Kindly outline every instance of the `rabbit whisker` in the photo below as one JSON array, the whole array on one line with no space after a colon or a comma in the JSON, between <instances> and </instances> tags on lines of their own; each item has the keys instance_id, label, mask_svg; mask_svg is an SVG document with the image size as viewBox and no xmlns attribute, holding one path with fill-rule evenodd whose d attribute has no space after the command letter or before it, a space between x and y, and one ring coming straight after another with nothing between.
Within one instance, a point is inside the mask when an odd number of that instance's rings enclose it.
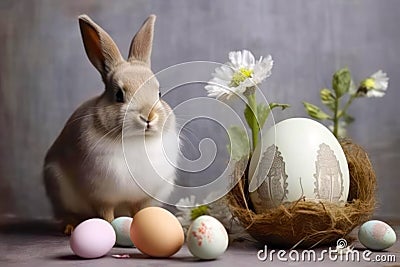
<instances>
[{"instance_id":1,"label":"rabbit whisker","mask_svg":"<svg viewBox=\"0 0 400 267\"><path fill-rule=\"evenodd\" d=\"M90 117L97 115L96 113L91 113L93 114L89 114L83 115L73 119L74 120L68 121L66 125L68 125L78 121L85 118Z\"/></svg>"},{"instance_id":2,"label":"rabbit whisker","mask_svg":"<svg viewBox=\"0 0 400 267\"><path fill-rule=\"evenodd\" d=\"M115 107L115 104L110 104L112 105L99 106L95 106L87 107L87 109L99 110L103 110L110 107Z\"/></svg>"},{"instance_id":3,"label":"rabbit whisker","mask_svg":"<svg viewBox=\"0 0 400 267\"><path fill-rule=\"evenodd\" d=\"M102 136L102 137L97 140L95 144L91 147L89 151L85 156L83 160L84 163L87 159L88 159L90 155L103 140L105 138L109 135L115 133L120 130L119 124L118 126L117 126L113 128ZM106 143L105 141L104 143Z\"/></svg>"}]
</instances>

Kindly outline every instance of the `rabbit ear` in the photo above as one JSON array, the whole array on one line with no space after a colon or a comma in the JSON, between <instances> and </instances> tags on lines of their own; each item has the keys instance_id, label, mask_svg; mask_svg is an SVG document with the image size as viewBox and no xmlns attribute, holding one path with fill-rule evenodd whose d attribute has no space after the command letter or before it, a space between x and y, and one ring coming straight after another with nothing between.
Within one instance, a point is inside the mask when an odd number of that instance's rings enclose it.
<instances>
[{"instance_id":1,"label":"rabbit ear","mask_svg":"<svg viewBox=\"0 0 400 267\"><path fill-rule=\"evenodd\" d=\"M86 53L89 59L96 69L101 73L103 79L104 81L107 74L115 65L123 60L123 59L116 45L110 36L99 26L95 23L86 15L80 15L79 18L79 24L84 45Z\"/></svg>"},{"instance_id":2,"label":"rabbit ear","mask_svg":"<svg viewBox=\"0 0 400 267\"><path fill-rule=\"evenodd\" d=\"M153 39L154 31L154 27L156 16L154 15L150 15L143 24L142 26L133 39L130 46L128 61L138 60L144 62L150 67L150 59L152 48Z\"/></svg>"}]
</instances>

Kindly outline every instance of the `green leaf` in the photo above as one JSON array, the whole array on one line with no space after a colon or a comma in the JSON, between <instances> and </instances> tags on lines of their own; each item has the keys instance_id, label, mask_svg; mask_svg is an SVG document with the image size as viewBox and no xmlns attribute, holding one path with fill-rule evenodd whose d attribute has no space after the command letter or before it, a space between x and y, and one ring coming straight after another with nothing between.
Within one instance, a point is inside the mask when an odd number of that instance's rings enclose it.
<instances>
[{"instance_id":1,"label":"green leaf","mask_svg":"<svg viewBox=\"0 0 400 267\"><path fill-rule=\"evenodd\" d=\"M258 111L256 110L255 109L253 113L253 110L248 106L250 105L246 105L246 107L244 111L244 115L247 122L250 127L253 125L253 121L256 121L257 119L255 113Z\"/></svg>"},{"instance_id":2,"label":"green leaf","mask_svg":"<svg viewBox=\"0 0 400 267\"><path fill-rule=\"evenodd\" d=\"M266 119L267 119L270 112L270 108L265 105L261 103L257 105L257 117L260 129L262 129L265 123Z\"/></svg>"},{"instance_id":3,"label":"green leaf","mask_svg":"<svg viewBox=\"0 0 400 267\"><path fill-rule=\"evenodd\" d=\"M262 129L272 109L280 107L283 110L291 106L287 104L277 103L270 103L269 106L264 105L266 104L261 103L257 105L257 117L253 119L250 108L246 108L245 113L246 120L249 124L249 120L254 119L258 121L259 128Z\"/></svg>"},{"instance_id":4,"label":"green leaf","mask_svg":"<svg viewBox=\"0 0 400 267\"><path fill-rule=\"evenodd\" d=\"M228 148L228 152L230 153L233 160L239 160L246 156L247 157L249 156L250 150L250 144L247 133L245 130L238 126L232 126L228 129L229 141L229 142L227 146Z\"/></svg>"},{"instance_id":5,"label":"green leaf","mask_svg":"<svg viewBox=\"0 0 400 267\"><path fill-rule=\"evenodd\" d=\"M325 88L320 91L320 96L322 103L328 107L331 111L334 111L335 109L335 99L336 99L333 93L330 89Z\"/></svg>"},{"instance_id":6,"label":"green leaf","mask_svg":"<svg viewBox=\"0 0 400 267\"><path fill-rule=\"evenodd\" d=\"M349 91L351 82L351 75L349 69L346 67L335 72L333 76L332 83L333 90L335 91L337 99L338 98L339 98Z\"/></svg>"},{"instance_id":7,"label":"green leaf","mask_svg":"<svg viewBox=\"0 0 400 267\"><path fill-rule=\"evenodd\" d=\"M307 102L303 102L303 104L305 108L308 115L315 119L322 120L330 119L332 118L318 107L314 105Z\"/></svg>"},{"instance_id":8,"label":"green leaf","mask_svg":"<svg viewBox=\"0 0 400 267\"><path fill-rule=\"evenodd\" d=\"M269 114L274 108L281 108L281 110L284 110L291 106L287 104L285 104L272 102L271 104L270 102L268 109L267 108L266 118L268 118ZM264 120L262 125L264 126L265 120Z\"/></svg>"},{"instance_id":9,"label":"green leaf","mask_svg":"<svg viewBox=\"0 0 400 267\"><path fill-rule=\"evenodd\" d=\"M269 109L272 110L272 109L280 107L283 111L284 110L289 107L291 106L289 104L285 104L272 102L272 103L269 104Z\"/></svg>"},{"instance_id":10,"label":"green leaf","mask_svg":"<svg viewBox=\"0 0 400 267\"><path fill-rule=\"evenodd\" d=\"M287 104L286 104L271 102L267 108L265 105L261 104L258 107L258 116L261 127L262 128L271 111L275 108L281 108L281 110L285 110L287 108L291 106Z\"/></svg>"},{"instance_id":11,"label":"green leaf","mask_svg":"<svg viewBox=\"0 0 400 267\"><path fill-rule=\"evenodd\" d=\"M199 217L203 215L207 215L209 207L206 205L202 205L191 209L191 215L190 213L191 220L194 220Z\"/></svg>"}]
</instances>

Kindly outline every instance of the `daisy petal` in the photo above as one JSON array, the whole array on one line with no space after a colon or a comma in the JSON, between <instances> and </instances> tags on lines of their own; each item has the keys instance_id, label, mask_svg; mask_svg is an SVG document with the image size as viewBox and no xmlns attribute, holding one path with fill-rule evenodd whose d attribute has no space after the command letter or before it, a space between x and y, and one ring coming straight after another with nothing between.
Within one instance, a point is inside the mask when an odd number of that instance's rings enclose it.
<instances>
[{"instance_id":1,"label":"daisy petal","mask_svg":"<svg viewBox=\"0 0 400 267\"><path fill-rule=\"evenodd\" d=\"M241 51L233 51L229 53L229 62L215 69L214 73L212 73L213 78L209 81L207 86L205 86L208 96L212 97L228 99L232 97L243 95L247 89L261 83L266 78L271 75L271 71L273 64L272 58L269 54L266 58L260 57L257 61L252 53L246 49Z\"/></svg>"},{"instance_id":2,"label":"daisy petal","mask_svg":"<svg viewBox=\"0 0 400 267\"><path fill-rule=\"evenodd\" d=\"M369 97L383 97L385 95L385 91L375 90L369 90L368 92L367 90L366 96Z\"/></svg>"},{"instance_id":3,"label":"daisy petal","mask_svg":"<svg viewBox=\"0 0 400 267\"><path fill-rule=\"evenodd\" d=\"M230 80L226 80L219 77L215 77L209 81L210 84L214 84L222 87L228 87L228 82L229 84Z\"/></svg>"},{"instance_id":4,"label":"daisy petal","mask_svg":"<svg viewBox=\"0 0 400 267\"><path fill-rule=\"evenodd\" d=\"M226 80L231 80L232 76L234 72L234 71L230 66L226 65L222 65L220 69L224 73L223 77L226 77Z\"/></svg>"},{"instance_id":5,"label":"daisy petal","mask_svg":"<svg viewBox=\"0 0 400 267\"><path fill-rule=\"evenodd\" d=\"M253 54L249 51L247 50L243 50L242 53L242 65L245 67L253 67L255 63L255 59Z\"/></svg>"},{"instance_id":6,"label":"daisy petal","mask_svg":"<svg viewBox=\"0 0 400 267\"><path fill-rule=\"evenodd\" d=\"M388 83L389 79L386 73L384 73L381 69L370 76L370 78L366 79L363 83L363 84L368 90L365 95L368 97L383 97L385 94L388 87ZM372 82L368 81L372 80Z\"/></svg>"},{"instance_id":7,"label":"daisy petal","mask_svg":"<svg viewBox=\"0 0 400 267\"><path fill-rule=\"evenodd\" d=\"M247 88L248 87L252 87L258 84L256 83L255 83L253 79L247 79L241 83L240 86Z\"/></svg>"},{"instance_id":8,"label":"daisy petal","mask_svg":"<svg viewBox=\"0 0 400 267\"><path fill-rule=\"evenodd\" d=\"M181 208L185 208L183 209L194 207L196 205L195 202L195 197L194 195L190 195L190 197L183 198L178 201L175 205L178 209Z\"/></svg>"},{"instance_id":9,"label":"daisy petal","mask_svg":"<svg viewBox=\"0 0 400 267\"><path fill-rule=\"evenodd\" d=\"M270 55L269 55L260 62L257 62L257 63L254 67L253 79L254 83L259 84L264 80L271 75L271 70L273 66L273 61Z\"/></svg>"},{"instance_id":10,"label":"daisy petal","mask_svg":"<svg viewBox=\"0 0 400 267\"><path fill-rule=\"evenodd\" d=\"M388 84L389 78L388 78L386 73L385 73L381 70L380 70L370 76L375 80L375 89L382 90L386 90L388 86Z\"/></svg>"},{"instance_id":11,"label":"daisy petal","mask_svg":"<svg viewBox=\"0 0 400 267\"><path fill-rule=\"evenodd\" d=\"M229 53L229 59L232 64L234 68L239 68L242 64L242 55L241 51L233 51Z\"/></svg>"},{"instance_id":12,"label":"daisy petal","mask_svg":"<svg viewBox=\"0 0 400 267\"><path fill-rule=\"evenodd\" d=\"M230 80L232 76L232 74L222 68L217 68L216 70L215 68L215 73L212 74L213 77L217 77L224 80L229 81L230 81Z\"/></svg>"}]
</instances>

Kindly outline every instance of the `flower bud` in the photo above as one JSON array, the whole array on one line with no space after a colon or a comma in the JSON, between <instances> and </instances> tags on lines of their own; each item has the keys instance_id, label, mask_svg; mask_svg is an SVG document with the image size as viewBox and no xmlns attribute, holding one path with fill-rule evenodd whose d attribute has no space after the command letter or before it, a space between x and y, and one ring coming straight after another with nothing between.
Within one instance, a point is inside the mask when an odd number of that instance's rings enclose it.
<instances>
[{"instance_id":1,"label":"flower bud","mask_svg":"<svg viewBox=\"0 0 400 267\"><path fill-rule=\"evenodd\" d=\"M305 108L307 112L311 117L315 119L322 120L329 119L330 117L329 115L324 112L318 107L312 104L305 102L303 102Z\"/></svg>"}]
</instances>

